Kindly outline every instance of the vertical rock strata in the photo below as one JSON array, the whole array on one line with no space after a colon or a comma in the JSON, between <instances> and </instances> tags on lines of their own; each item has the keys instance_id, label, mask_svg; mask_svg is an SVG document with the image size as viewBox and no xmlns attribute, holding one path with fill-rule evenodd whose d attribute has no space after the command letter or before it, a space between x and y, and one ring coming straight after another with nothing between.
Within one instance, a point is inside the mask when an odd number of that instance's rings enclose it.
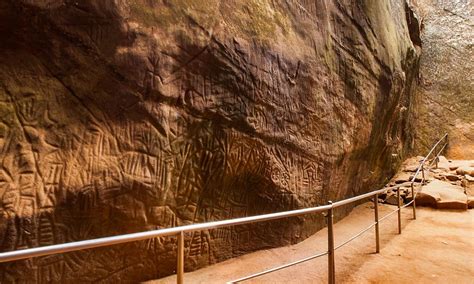
<instances>
[{"instance_id":1,"label":"vertical rock strata","mask_svg":"<svg viewBox=\"0 0 474 284\"><path fill-rule=\"evenodd\" d=\"M213 0L131 1L5 0L0 3L0 225L0 251L7 251L188 224L315 206L375 189L393 172L413 142L414 90L419 61L418 24L412 21L415 16L404 1ZM175 268L175 238L161 238L110 247L44 257L0 265L0 282L28 281L45 282L102 282L146 280L172 274ZM255 250L298 242L324 226L323 217L315 216L198 232L186 236L186 269L191 270Z\"/></svg>"}]
</instances>

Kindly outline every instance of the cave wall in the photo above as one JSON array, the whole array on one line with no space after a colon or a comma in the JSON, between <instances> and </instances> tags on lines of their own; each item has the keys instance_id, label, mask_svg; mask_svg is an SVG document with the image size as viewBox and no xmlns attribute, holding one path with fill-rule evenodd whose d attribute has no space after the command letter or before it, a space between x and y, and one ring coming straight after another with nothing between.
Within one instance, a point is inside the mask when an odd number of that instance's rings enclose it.
<instances>
[{"instance_id":1,"label":"cave wall","mask_svg":"<svg viewBox=\"0 0 474 284\"><path fill-rule=\"evenodd\" d=\"M473 46L474 34L473 21L474 5L472 1L466 0L418 0L412 3L423 18L423 29L422 33L423 51L421 58L420 69L421 78L417 95L420 107L418 117L416 136L416 151L425 153L430 150L431 145L445 133L449 133L449 145L446 155L454 159L474 159L474 55Z\"/></svg>"},{"instance_id":2,"label":"cave wall","mask_svg":"<svg viewBox=\"0 0 474 284\"><path fill-rule=\"evenodd\" d=\"M216 0L132 1L7 0L0 3L0 209L0 251L7 251L120 234L314 206L373 190L387 180L413 145L414 90L418 71L420 48L416 40L418 26L411 21L413 13L403 0L377 1ZM8 263L0 265L0 282L102 282L147 280L171 274L175 269L176 239L170 237ZM291 244L302 240L324 226L324 217L317 215L259 224L204 231L186 235L186 270L191 270L259 249ZM350 208L337 211L340 216L346 214Z\"/></svg>"}]
</instances>

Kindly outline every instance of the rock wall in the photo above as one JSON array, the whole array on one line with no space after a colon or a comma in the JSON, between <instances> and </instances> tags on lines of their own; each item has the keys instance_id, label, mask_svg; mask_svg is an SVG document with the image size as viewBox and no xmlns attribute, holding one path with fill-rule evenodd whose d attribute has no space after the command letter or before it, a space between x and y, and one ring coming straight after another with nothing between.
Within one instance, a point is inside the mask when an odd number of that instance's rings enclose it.
<instances>
[{"instance_id":1,"label":"rock wall","mask_svg":"<svg viewBox=\"0 0 474 284\"><path fill-rule=\"evenodd\" d=\"M379 1L214 0L134 1L5 0L0 2L0 208L0 251L7 251L120 234L319 205L378 188L392 174L413 143L414 90L419 60L418 26L415 16L403 0ZM175 268L175 238L158 238L146 241L9 263L0 265L0 282L102 282L146 280L172 274ZM318 215L273 222L198 232L186 236L186 270L191 270L255 250L298 242L324 226L324 218ZM341 217L351 208L337 211Z\"/></svg>"},{"instance_id":2,"label":"rock wall","mask_svg":"<svg viewBox=\"0 0 474 284\"><path fill-rule=\"evenodd\" d=\"M446 154L452 159L474 159L474 75L474 53L473 49L474 37L473 18L474 6L471 0L417 0L414 4L418 9L424 20L424 28L422 33L423 51L421 58L421 83L418 91L420 99L419 123L417 125L417 143L416 148L418 153L424 153L428 151L432 144L446 132L449 134L449 146Z\"/></svg>"}]
</instances>

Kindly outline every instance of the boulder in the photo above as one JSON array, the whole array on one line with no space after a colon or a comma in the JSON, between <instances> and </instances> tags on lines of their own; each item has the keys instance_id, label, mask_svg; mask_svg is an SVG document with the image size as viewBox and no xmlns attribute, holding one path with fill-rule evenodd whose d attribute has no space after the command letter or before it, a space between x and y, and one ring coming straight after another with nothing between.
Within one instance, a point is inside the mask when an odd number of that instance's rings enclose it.
<instances>
[{"instance_id":1,"label":"boulder","mask_svg":"<svg viewBox=\"0 0 474 284\"><path fill-rule=\"evenodd\" d=\"M459 175L467 175L474 176L474 167L469 167L465 166L467 167L461 167L456 170L456 173Z\"/></svg>"},{"instance_id":2,"label":"boulder","mask_svg":"<svg viewBox=\"0 0 474 284\"><path fill-rule=\"evenodd\" d=\"M435 179L442 180L444 179L442 175L436 174L433 176Z\"/></svg>"},{"instance_id":3,"label":"boulder","mask_svg":"<svg viewBox=\"0 0 474 284\"><path fill-rule=\"evenodd\" d=\"M451 174L445 174L441 176L444 176L447 180L452 181L457 181L461 180L461 177L457 175Z\"/></svg>"},{"instance_id":4,"label":"boulder","mask_svg":"<svg viewBox=\"0 0 474 284\"><path fill-rule=\"evenodd\" d=\"M462 181L458 180L460 181L451 181L449 182L450 184L462 187Z\"/></svg>"},{"instance_id":5,"label":"boulder","mask_svg":"<svg viewBox=\"0 0 474 284\"><path fill-rule=\"evenodd\" d=\"M465 174L464 177L468 182L474 182L474 177L470 175Z\"/></svg>"},{"instance_id":6,"label":"boulder","mask_svg":"<svg viewBox=\"0 0 474 284\"><path fill-rule=\"evenodd\" d=\"M465 191L466 195L467 193L468 198L470 197L474 197L474 182L467 180L469 179L464 178L462 181L462 186L464 187Z\"/></svg>"},{"instance_id":7,"label":"boulder","mask_svg":"<svg viewBox=\"0 0 474 284\"><path fill-rule=\"evenodd\" d=\"M473 209L474 207L474 196L469 196L468 199L467 204L468 202L468 207L469 209Z\"/></svg>"},{"instance_id":8,"label":"boulder","mask_svg":"<svg viewBox=\"0 0 474 284\"><path fill-rule=\"evenodd\" d=\"M437 203L437 209L448 209L461 210L465 210L468 208L467 199L466 200L466 201L450 200L442 200Z\"/></svg>"},{"instance_id":9,"label":"boulder","mask_svg":"<svg viewBox=\"0 0 474 284\"><path fill-rule=\"evenodd\" d=\"M384 201L384 203L392 205L398 205L397 194L393 192L389 194L388 194ZM403 200L400 196L400 204L403 204Z\"/></svg>"},{"instance_id":10,"label":"boulder","mask_svg":"<svg viewBox=\"0 0 474 284\"><path fill-rule=\"evenodd\" d=\"M444 164L448 163L448 164L452 162L453 161L449 160L444 156L441 155L437 158L439 159L439 163L443 163Z\"/></svg>"},{"instance_id":11,"label":"boulder","mask_svg":"<svg viewBox=\"0 0 474 284\"><path fill-rule=\"evenodd\" d=\"M463 188L459 186L453 185L447 182L435 180L427 185L423 186L421 190L416 197L416 204L420 206L427 206L440 209L458 209L467 210L467 196L465 193Z\"/></svg>"},{"instance_id":12,"label":"boulder","mask_svg":"<svg viewBox=\"0 0 474 284\"><path fill-rule=\"evenodd\" d=\"M437 174L443 173L447 172L445 170L433 168L434 169L430 169L430 172Z\"/></svg>"},{"instance_id":13,"label":"boulder","mask_svg":"<svg viewBox=\"0 0 474 284\"><path fill-rule=\"evenodd\" d=\"M453 166L450 161L449 161L443 156L439 156L438 159L438 168L441 169L445 170L449 170L450 167Z\"/></svg>"},{"instance_id":14,"label":"boulder","mask_svg":"<svg viewBox=\"0 0 474 284\"><path fill-rule=\"evenodd\" d=\"M410 181L412 178L412 174L407 172L399 172L393 179L393 182L394 180L395 184L399 184ZM421 177L421 174L418 175Z\"/></svg>"}]
</instances>

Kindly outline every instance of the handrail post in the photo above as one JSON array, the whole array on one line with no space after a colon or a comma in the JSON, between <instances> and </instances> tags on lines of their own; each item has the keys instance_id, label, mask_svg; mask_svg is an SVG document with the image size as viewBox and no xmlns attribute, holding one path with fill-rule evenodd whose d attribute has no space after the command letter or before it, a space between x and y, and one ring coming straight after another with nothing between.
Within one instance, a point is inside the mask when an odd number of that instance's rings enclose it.
<instances>
[{"instance_id":1,"label":"handrail post","mask_svg":"<svg viewBox=\"0 0 474 284\"><path fill-rule=\"evenodd\" d=\"M423 178L422 184L424 184L425 180L424 164L423 162L421 166L422 174L422 180Z\"/></svg>"},{"instance_id":2,"label":"handrail post","mask_svg":"<svg viewBox=\"0 0 474 284\"><path fill-rule=\"evenodd\" d=\"M376 249L376 253L378 253L380 252L380 248L379 231L379 223L378 204L378 194L376 194L374 199L375 225Z\"/></svg>"},{"instance_id":3,"label":"handrail post","mask_svg":"<svg viewBox=\"0 0 474 284\"><path fill-rule=\"evenodd\" d=\"M397 199L398 203L397 201L398 207L398 231L400 235L402 231L401 224L401 212L400 195L400 187L398 187L397 190Z\"/></svg>"},{"instance_id":4,"label":"handrail post","mask_svg":"<svg viewBox=\"0 0 474 284\"><path fill-rule=\"evenodd\" d=\"M177 246L178 244L177 253L177 283L179 284L183 284L184 282L184 232L182 231L178 234L177 239Z\"/></svg>"},{"instance_id":5,"label":"handrail post","mask_svg":"<svg viewBox=\"0 0 474 284\"><path fill-rule=\"evenodd\" d=\"M335 262L334 251L335 253L334 245L334 241L333 220L333 212L332 201L328 201L331 206L327 213L328 233L328 283L331 284L335 284Z\"/></svg>"},{"instance_id":6,"label":"handrail post","mask_svg":"<svg viewBox=\"0 0 474 284\"><path fill-rule=\"evenodd\" d=\"M411 185L412 203L413 202L412 208L413 210L413 219L416 220L416 201L414 191L414 182L412 182Z\"/></svg>"}]
</instances>

